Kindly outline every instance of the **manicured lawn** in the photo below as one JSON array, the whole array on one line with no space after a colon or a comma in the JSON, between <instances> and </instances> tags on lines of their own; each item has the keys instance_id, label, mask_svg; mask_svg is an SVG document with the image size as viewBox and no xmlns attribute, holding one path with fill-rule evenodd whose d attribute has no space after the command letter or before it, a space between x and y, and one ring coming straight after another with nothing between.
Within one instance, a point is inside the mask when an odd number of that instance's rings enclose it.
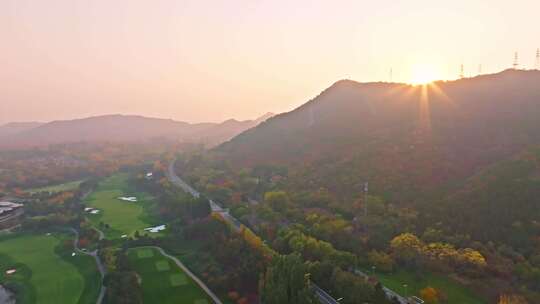
<instances>
[{"instance_id":1,"label":"manicured lawn","mask_svg":"<svg viewBox=\"0 0 540 304\"><path fill-rule=\"evenodd\" d=\"M95 265L91 257L79 255L72 257L65 253L61 256L54 250L62 241L64 237L53 235L21 235L11 238L0 240L0 254L9 258L0 260L0 269L1 273L0 280L12 280L23 285L23 296L20 303L74 303L95 303L100 285L100 278ZM18 270L13 277L6 277L5 270L13 267ZM73 258L68 262L66 258Z\"/></svg>"},{"instance_id":2,"label":"manicured lawn","mask_svg":"<svg viewBox=\"0 0 540 304\"><path fill-rule=\"evenodd\" d=\"M74 181L61 184L47 186L38 188L34 188L26 190L26 191L31 193L44 192L58 192L72 190L77 189L79 186L83 181L84 180L80 180L78 181Z\"/></svg>"},{"instance_id":3,"label":"manicured lawn","mask_svg":"<svg viewBox=\"0 0 540 304\"><path fill-rule=\"evenodd\" d=\"M102 229L108 238L117 238L125 234L131 236L137 231L144 233L142 230L154 224L146 213L144 207L149 205L152 199L147 193L132 191L127 184L128 174L116 174L99 182L98 188L85 201L85 205L101 210L98 215L88 214L88 218L99 228L99 223L102 222L109 225L110 229ZM117 198L121 196L136 196L139 201L135 202L122 201ZM159 233L154 234L159 236Z\"/></svg>"},{"instance_id":4,"label":"manicured lawn","mask_svg":"<svg viewBox=\"0 0 540 304\"><path fill-rule=\"evenodd\" d=\"M199 304L208 304L212 302L201 288L171 260L163 255L155 249L151 248L137 248L128 250L128 257L131 264L141 277L142 281L143 296L145 304L157 303L162 304L172 303Z\"/></svg>"},{"instance_id":5,"label":"manicured lawn","mask_svg":"<svg viewBox=\"0 0 540 304\"><path fill-rule=\"evenodd\" d=\"M428 286L430 286L441 290L448 296L448 304L485 304L487 302L476 296L469 290L465 287L444 276L435 274L424 274L422 277L418 278L412 273L401 270L401 271L391 274L377 273L375 274L382 284L387 287L404 296L407 291L407 296L418 295L420 290ZM407 284L407 289L402 285Z\"/></svg>"}]
</instances>

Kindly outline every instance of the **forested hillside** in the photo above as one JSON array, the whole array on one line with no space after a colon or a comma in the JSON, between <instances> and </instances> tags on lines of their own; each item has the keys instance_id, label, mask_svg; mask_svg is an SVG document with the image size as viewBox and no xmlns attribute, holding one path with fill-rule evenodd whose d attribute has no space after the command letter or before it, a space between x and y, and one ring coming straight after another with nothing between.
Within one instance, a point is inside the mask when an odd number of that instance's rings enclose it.
<instances>
[{"instance_id":1,"label":"forested hillside","mask_svg":"<svg viewBox=\"0 0 540 304\"><path fill-rule=\"evenodd\" d=\"M509 70L498 74L450 82L439 82L427 87L380 83L363 84L350 81L339 81L311 101L291 112L280 115L255 128L245 132L219 148L229 159L238 164L282 163L313 165L305 174L323 178L336 171L331 180L334 184L323 184L352 195L361 181L369 180L378 191L390 194L414 194L459 178L470 176L478 169L516 153L531 144L540 142L540 71L529 72Z\"/></svg>"},{"instance_id":2,"label":"forested hillside","mask_svg":"<svg viewBox=\"0 0 540 304\"><path fill-rule=\"evenodd\" d=\"M540 255L539 147L540 143L540 71L508 70L497 74L417 86L388 83L359 83L347 80L338 81L311 101L290 112L276 116L206 153L184 153L178 163L178 171L200 190L230 207L233 213L285 252L301 252L283 245L283 236L292 224L300 224L304 233L332 244L338 249L354 253L363 261L389 271L397 268L412 272L434 271L468 286L493 301L503 292L521 289L531 299L539 299ZM402 250L411 250L412 258L399 256ZM364 182L369 182L369 196L364 196ZM331 288L334 282L319 281ZM394 246L404 241L405 249ZM475 266L467 265L469 257ZM315 259L308 254L303 259ZM263 203L254 205L253 199ZM455 298L448 303L458 303Z\"/></svg>"}]
</instances>

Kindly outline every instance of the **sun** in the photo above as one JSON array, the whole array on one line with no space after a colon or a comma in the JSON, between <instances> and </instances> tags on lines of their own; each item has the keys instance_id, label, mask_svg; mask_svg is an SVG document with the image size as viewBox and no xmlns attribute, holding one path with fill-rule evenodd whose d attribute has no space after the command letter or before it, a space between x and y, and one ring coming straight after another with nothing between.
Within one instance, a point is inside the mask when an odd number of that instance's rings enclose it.
<instances>
[{"instance_id":1,"label":"sun","mask_svg":"<svg viewBox=\"0 0 540 304\"><path fill-rule=\"evenodd\" d=\"M438 79L439 75L438 71L434 66L426 64L419 64L413 66L411 70L411 76L410 83L414 85L428 84Z\"/></svg>"}]
</instances>

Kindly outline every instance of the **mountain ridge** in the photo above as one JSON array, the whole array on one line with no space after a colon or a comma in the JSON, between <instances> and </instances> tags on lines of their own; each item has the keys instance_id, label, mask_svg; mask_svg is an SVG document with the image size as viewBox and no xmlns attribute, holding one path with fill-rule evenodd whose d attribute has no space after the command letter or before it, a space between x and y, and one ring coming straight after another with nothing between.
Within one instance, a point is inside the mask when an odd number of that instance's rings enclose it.
<instances>
[{"instance_id":1,"label":"mountain ridge","mask_svg":"<svg viewBox=\"0 0 540 304\"><path fill-rule=\"evenodd\" d=\"M427 86L392 83L360 83L349 80L337 81L314 98L289 112L280 114L218 146L215 151L225 154L230 161L245 165L267 163L290 164L319 162L323 159L335 158L353 167L362 168L361 179L381 179L380 174L391 173L392 177L402 181L411 178L410 186L436 183L441 184L458 177L465 178L478 168L519 152L531 144L540 144L540 71L508 70L498 73L451 81L439 81ZM383 191L394 192L388 186L381 186ZM429 100L424 100L423 94L427 94ZM381 170L385 165L392 168Z\"/></svg>"},{"instance_id":2,"label":"mountain ridge","mask_svg":"<svg viewBox=\"0 0 540 304\"><path fill-rule=\"evenodd\" d=\"M0 148L9 149L25 148L77 142L138 142L159 139L173 140L177 141L206 143L214 145L228 139L250 127L254 126L259 119L233 122L235 128L220 128L230 125L230 121L219 123L189 123L170 119L146 117L138 115L109 114L68 120L57 120L46 123L33 124L29 123L10 123L0 127ZM14 125L27 127L13 128ZM213 138L210 142L204 138ZM219 134L215 134L217 130L221 130Z\"/></svg>"}]
</instances>

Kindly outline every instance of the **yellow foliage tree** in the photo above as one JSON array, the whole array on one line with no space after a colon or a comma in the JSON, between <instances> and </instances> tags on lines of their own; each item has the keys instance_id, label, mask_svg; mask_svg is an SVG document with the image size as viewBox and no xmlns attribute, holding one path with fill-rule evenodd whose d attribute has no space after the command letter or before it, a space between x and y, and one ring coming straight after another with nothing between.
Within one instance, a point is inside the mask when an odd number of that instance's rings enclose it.
<instances>
[{"instance_id":1,"label":"yellow foliage tree","mask_svg":"<svg viewBox=\"0 0 540 304\"><path fill-rule=\"evenodd\" d=\"M428 304L434 304L438 303L439 297L438 298L438 293L436 289L428 286L420 291L420 297Z\"/></svg>"},{"instance_id":2,"label":"yellow foliage tree","mask_svg":"<svg viewBox=\"0 0 540 304\"><path fill-rule=\"evenodd\" d=\"M528 304L528 301L523 297L519 295L506 295L502 294L504 295L500 295L500 298L498 304Z\"/></svg>"}]
</instances>

